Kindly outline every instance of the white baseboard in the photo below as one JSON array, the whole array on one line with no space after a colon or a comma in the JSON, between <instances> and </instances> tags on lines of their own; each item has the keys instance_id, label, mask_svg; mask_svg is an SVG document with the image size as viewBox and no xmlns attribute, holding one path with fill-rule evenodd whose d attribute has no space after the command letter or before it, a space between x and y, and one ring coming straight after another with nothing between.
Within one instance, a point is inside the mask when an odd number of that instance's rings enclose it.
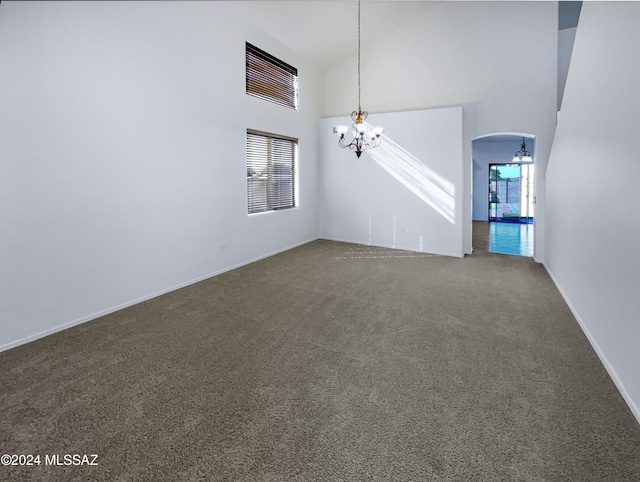
<instances>
[{"instance_id":1,"label":"white baseboard","mask_svg":"<svg viewBox=\"0 0 640 482\"><path fill-rule=\"evenodd\" d=\"M2 352L78 325L112 313L162 295L208 279L221 274L269 257L289 250L316 240L316 237L254 258L234 265L229 266L215 272L179 284L126 302L91 314L56 326L40 332L0 345L0 352Z\"/></svg>"},{"instance_id":2,"label":"white baseboard","mask_svg":"<svg viewBox=\"0 0 640 482\"><path fill-rule=\"evenodd\" d=\"M616 371L610 363L595 339L589 331L586 325L551 271L547 265L542 263L566 303L580 326L603 365L639 424L640 424L640 409L628 393L623 382L619 377Z\"/></svg>"}]
</instances>

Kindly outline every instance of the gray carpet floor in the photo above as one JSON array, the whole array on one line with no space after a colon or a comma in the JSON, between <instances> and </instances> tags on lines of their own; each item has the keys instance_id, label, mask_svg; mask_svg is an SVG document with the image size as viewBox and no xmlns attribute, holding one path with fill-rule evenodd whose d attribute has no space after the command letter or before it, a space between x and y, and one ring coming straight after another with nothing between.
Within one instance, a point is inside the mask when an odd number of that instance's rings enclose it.
<instances>
[{"instance_id":1,"label":"gray carpet floor","mask_svg":"<svg viewBox=\"0 0 640 482\"><path fill-rule=\"evenodd\" d=\"M0 453L14 454L58 454L97 454L99 466L0 466L1 480L72 480L173 481L186 480L273 481L277 480L510 481L609 481L640 480L640 428L543 267L526 258L487 253L483 235L477 235L474 255L459 259L319 240L0 354Z\"/></svg>"}]
</instances>

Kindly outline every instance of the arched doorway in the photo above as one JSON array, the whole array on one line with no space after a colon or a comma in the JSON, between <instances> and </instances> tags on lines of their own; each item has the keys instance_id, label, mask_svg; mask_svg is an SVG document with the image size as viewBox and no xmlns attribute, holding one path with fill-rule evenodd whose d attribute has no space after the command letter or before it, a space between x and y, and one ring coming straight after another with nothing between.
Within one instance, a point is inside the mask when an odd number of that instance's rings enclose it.
<instances>
[{"instance_id":1,"label":"arched doorway","mask_svg":"<svg viewBox=\"0 0 640 482\"><path fill-rule=\"evenodd\" d=\"M473 203L472 214L474 234L473 239L473 247L499 253L526 256L533 256L533 223L535 212L535 200L533 183L535 166L535 135L523 133L506 133L502 132L480 136L472 140L473 174Z\"/></svg>"}]
</instances>

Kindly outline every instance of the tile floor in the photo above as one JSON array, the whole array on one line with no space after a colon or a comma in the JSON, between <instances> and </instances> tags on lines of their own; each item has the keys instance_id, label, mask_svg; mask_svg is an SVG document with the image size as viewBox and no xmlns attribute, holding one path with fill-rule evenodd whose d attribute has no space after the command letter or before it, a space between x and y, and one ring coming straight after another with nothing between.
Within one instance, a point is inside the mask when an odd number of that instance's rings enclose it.
<instances>
[{"instance_id":1,"label":"tile floor","mask_svg":"<svg viewBox=\"0 0 640 482\"><path fill-rule=\"evenodd\" d=\"M534 224L529 224L491 222L489 226L489 252L533 257L533 236Z\"/></svg>"}]
</instances>

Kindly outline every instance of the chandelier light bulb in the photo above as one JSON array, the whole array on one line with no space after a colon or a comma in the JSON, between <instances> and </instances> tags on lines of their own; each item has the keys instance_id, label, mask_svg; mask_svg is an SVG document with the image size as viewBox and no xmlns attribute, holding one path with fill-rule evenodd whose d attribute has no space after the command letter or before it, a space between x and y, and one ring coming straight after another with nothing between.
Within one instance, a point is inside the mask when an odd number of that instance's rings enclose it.
<instances>
[{"instance_id":1,"label":"chandelier light bulb","mask_svg":"<svg viewBox=\"0 0 640 482\"><path fill-rule=\"evenodd\" d=\"M344 137L347 133L349 129L349 126L345 125L337 125L336 127L335 125L333 132L336 133L342 137Z\"/></svg>"}]
</instances>

